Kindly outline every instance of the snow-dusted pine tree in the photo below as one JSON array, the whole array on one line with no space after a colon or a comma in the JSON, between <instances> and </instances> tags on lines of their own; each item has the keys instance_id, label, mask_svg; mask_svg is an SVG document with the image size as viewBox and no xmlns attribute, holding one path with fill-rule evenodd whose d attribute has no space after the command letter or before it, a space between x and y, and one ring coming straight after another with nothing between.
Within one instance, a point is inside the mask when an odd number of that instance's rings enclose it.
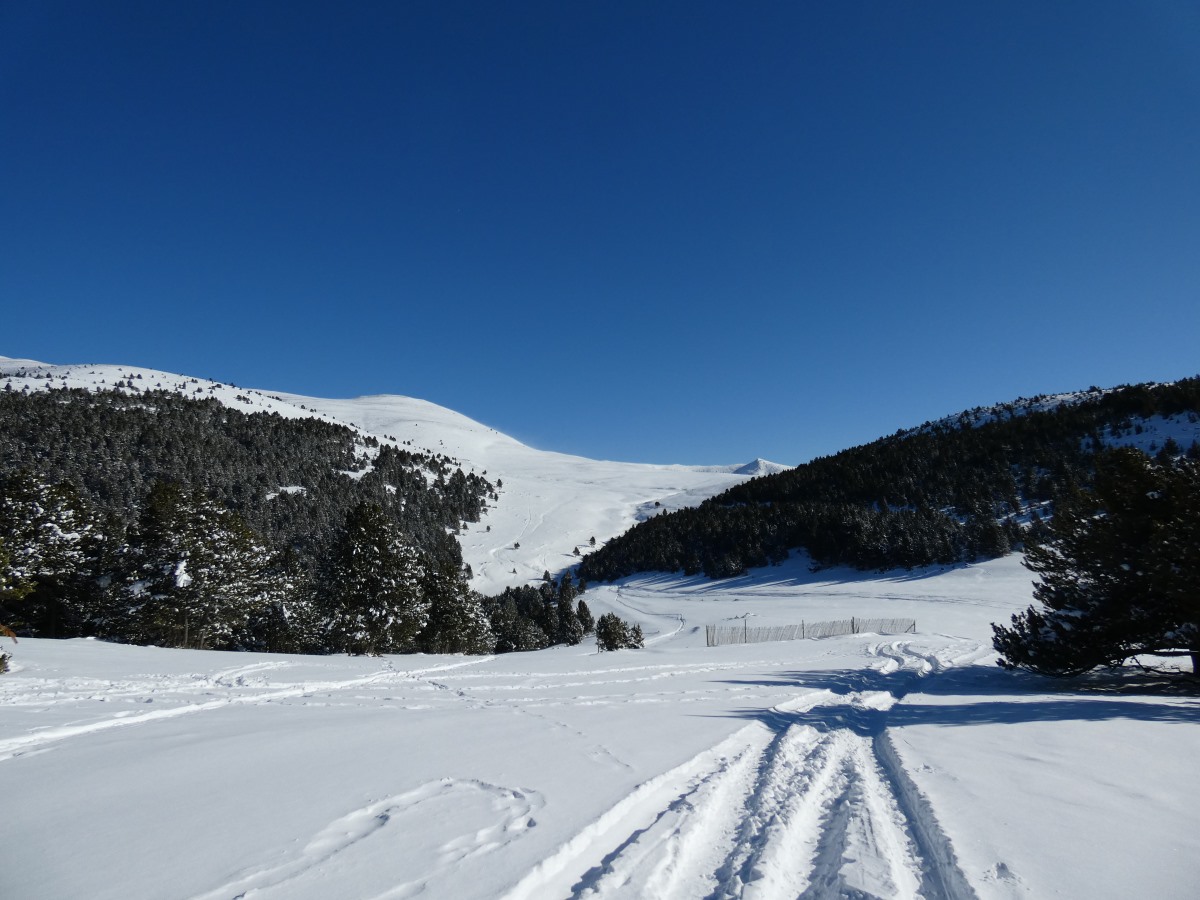
<instances>
[{"instance_id":1,"label":"snow-dusted pine tree","mask_svg":"<svg viewBox=\"0 0 1200 900\"><path fill-rule=\"evenodd\" d=\"M0 534L0 608L9 609L9 605L23 598L33 587L32 582L20 571L14 566L13 556L8 550L4 536Z\"/></svg>"},{"instance_id":2,"label":"snow-dusted pine tree","mask_svg":"<svg viewBox=\"0 0 1200 900\"><path fill-rule=\"evenodd\" d=\"M136 528L132 530L117 594L132 612L131 629L122 621L111 622L109 629L135 641L201 648L240 649L255 645L254 629L273 605L283 603L287 591L274 554L255 536L238 515L197 491L187 491L174 484L158 483L151 490Z\"/></svg>"},{"instance_id":3,"label":"snow-dusted pine tree","mask_svg":"<svg viewBox=\"0 0 1200 900\"><path fill-rule=\"evenodd\" d=\"M415 649L417 637L428 623L430 602L422 589L424 566L416 548L377 504L363 503L350 511L335 551L326 600L329 611L329 637L333 649L354 654L373 654L407 652Z\"/></svg>"},{"instance_id":4,"label":"snow-dusted pine tree","mask_svg":"<svg viewBox=\"0 0 1200 900\"><path fill-rule=\"evenodd\" d=\"M20 631L51 637L76 631L91 593L104 542L97 517L69 483L53 485L24 471L0 481L0 539L8 549L0 565L0 620Z\"/></svg>"},{"instance_id":5,"label":"snow-dusted pine tree","mask_svg":"<svg viewBox=\"0 0 1200 900\"><path fill-rule=\"evenodd\" d=\"M601 615L596 624L596 636L598 649L602 651L624 649L638 649L644 647L644 639L640 625L631 625L617 616L613 613L606 613Z\"/></svg>"},{"instance_id":6,"label":"snow-dusted pine tree","mask_svg":"<svg viewBox=\"0 0 1200 900\"><path fill-rule=\"evenodd\" d=\"M561 644L576 645L582 642L585 632L584 627L576 611L574 603L569 592L558 599L558 625L557 642Z\"/></svg>"},{"instance_id":7,"label":"snow-dusted pine tree","mask_svg":"<svg viewBox=\"0 0 1200 900\"><path fill-rule=\"evenodd\" d=\"M429 603L429 620L421 635L420 643L425 652L480 654L493 653L496 648L496 638L478 595L469 588L463 571L448 562L427 566L422 588Z\"/></svg>"}]
</instances>

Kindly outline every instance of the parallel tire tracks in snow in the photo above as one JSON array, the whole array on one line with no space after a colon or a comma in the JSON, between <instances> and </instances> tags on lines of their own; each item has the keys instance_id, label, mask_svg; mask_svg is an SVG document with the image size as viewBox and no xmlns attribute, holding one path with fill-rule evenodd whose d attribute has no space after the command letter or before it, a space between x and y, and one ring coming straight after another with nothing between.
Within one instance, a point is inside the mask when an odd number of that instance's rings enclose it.
<instances>
[{"instance_id":1,"label":"parallel tire tracks in snow","mask_svg":"<svg viewBox=\"0 0 1200 900\"><path fill-rule=\"evenodd\" d=\"M975 897L930 806L902 766L886 730L888 711L908 690L904 687L893 691L812 692L774 708L760 719L673 769L647 781L543 860L505 895L505 900L551 897L590 898L654 897L660 900L747 898L925 898L929 900L971 900ZM912 680L977 655L976 649L951 659L911 651L907 640L868 647L868 654L885 659L881 672L912 671Z\"/></svg>"}]
</instances>

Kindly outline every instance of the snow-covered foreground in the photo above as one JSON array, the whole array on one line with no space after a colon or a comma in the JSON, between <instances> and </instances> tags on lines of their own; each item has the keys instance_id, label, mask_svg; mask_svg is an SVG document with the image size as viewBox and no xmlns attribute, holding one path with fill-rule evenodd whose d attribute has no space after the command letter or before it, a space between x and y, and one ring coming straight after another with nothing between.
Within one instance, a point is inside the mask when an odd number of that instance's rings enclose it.
<instances>
[{"instance_id":1,"label":"snow-covered foreground","mask_svg":"<svg viewBox=\"0 0 1200 900\"><path fill-rule=\"evenodd\" d=\"M801 560L724 584L664 576L599 588L587 594L594 611L614 610L643 624L647 649L597 655L592 645L497 657L296 657L139 648L88 641L21 641L13 672L0 678L0 892L6 898L245 898L880 897L1192 897L1200 870L1200 702L1192 698L1083 691L998 670L988 649L988 623L1029 602L1029 578L1014 558L937 574L867 577L844 572L809 574ZM856 615L916 617L919 633L705 648L703 626L745 615L755 624Z\"/></svg>"}]
</instances>

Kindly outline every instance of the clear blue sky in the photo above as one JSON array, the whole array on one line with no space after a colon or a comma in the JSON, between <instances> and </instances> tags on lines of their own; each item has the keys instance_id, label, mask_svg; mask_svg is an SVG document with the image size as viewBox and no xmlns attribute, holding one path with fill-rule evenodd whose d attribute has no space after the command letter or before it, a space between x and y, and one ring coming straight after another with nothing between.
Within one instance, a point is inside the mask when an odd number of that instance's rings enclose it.
<instances>
[{"instance_id":1,"label":"clear blue sky","mask_svg":"<svg viewBox=\"0 0 1200 900\"><path fill-rule=\"evenodd\" d=\"M737 463L759 455L791 464L977 404L1064 390L1200 373L1200 15L1195 2L633 2L75 2L5 0L0 22L0 354L61 362L121 362L322 397L397 392L444 404L541 447L627 461Z\"/></svg>"}]
</instances>

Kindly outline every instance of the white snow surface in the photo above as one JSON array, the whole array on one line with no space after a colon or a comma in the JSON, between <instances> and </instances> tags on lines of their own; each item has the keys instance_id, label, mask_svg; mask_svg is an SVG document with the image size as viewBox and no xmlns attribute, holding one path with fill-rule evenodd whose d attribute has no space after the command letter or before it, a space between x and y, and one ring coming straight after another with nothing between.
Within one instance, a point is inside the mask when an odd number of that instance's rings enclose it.
<instances>
[{"instance_id":1,"label":"white snow surface","mask_svg":"<svg viewBox=\"0 0 1200 900\"><path fill-rule=\"evenodd\" d=\"M578 561L573 550L588 553L594 536L598 546L650 515L698 503L752 477L789 468L759 459L745 465L717 466L652 465L595 460L532 448L479 422L433 403L405 396L387 395L337 400L258 390L144 368L105 364L57 365L0 357L0 390L42 390L52 388L120 389L132 394L157 389L174 390L188 397L212 398L247 413L274 412L289 418L314 417L352 427L364 435L397 444L411 441L412 448L450 457L466 471L481 474L494 484L502 480L499 497L479 523L472 523L459 537L465 560L473 567L473 588L492 595L507 586L539 581L546 570L556 575ZM278 489L301 493L303 484ZM363 447L364 464L369 465L369 448ZM361 469L347 477L361 477L368 469Z\"/></svg>"},{"instance_id":2,"label":"white snow surface","mask_svg":"<svg viewBox=\"0 0 1200 900\"><path fill-rule=\"evenodd\" d=\"M596 615L612 610L644 627L646 649L597 655L594 644L501 656L302 657L121 646L88 640L4 642L13 670L0 678L0 894L5 900L299 898L759 898L1191 898L1200 872L1200 699L1121 690L1122 683L1064 683L1000 671L990 648L990 627L1031 602L1031 575L1012 557L978 565L869 576L846 570L816 571L799 555L782 565L721 582L660 573L593 588L584 597ZM496 508L461 536L479 588L490 591L555 571L640 518L696 502L773 465L702 467L633 465L541 452L439 406L403 396L325 400L261 391L128 366L55 366L0 357L0 388L160 386L252 411L327 418L449 457L504 484ZM706 648L705 624L771 625L852 617L914 617L918 632ZM1195 434L1195 422L1147 421L1141 434L1108 439L1148 445Z\"/></svg>"},{"instance_id":3,"label":"white snow surface","mask_svg":"<svg viewBox=\"0 0 1200 900\"><path fill-rule=\"evenodd\" d=\"M867 897L894 898L1192 898L1200 871L1200 700L1190 697L1100 691L999 670L989 646L990 625L1030 602L1030 577L1015 558L947 569L869 576L839 569L812 573L803 557L723 583L661 574L594 588L585 597L596 615L611 610L643 625L646 649L597 654L593 644L494 657L420 656L365 658L243 654L122 646L88 640L7 642L14 670L0 678L0 871L7 900L307 898L724 898ZM913 616L918 632L706 648L703 625L846 618Z\"/></svg>"}]
</instances>

